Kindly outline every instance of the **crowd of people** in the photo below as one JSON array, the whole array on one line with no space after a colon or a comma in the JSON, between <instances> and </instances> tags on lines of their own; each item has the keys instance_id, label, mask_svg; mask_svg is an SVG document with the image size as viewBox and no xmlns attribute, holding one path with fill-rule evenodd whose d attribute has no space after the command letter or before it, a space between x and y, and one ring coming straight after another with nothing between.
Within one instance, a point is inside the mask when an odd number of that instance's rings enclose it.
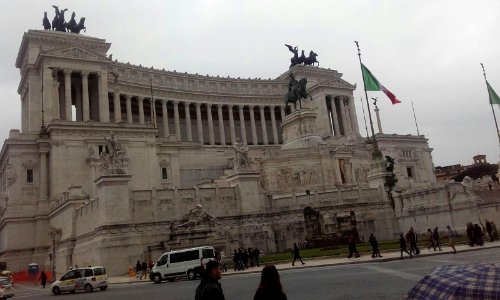
<instances>
[{"instance_id":1,"label":"crowd of people","mask_svg":"<svg viewBox=\"0 0 500 300\"><path fill-rule=\"evenodd\" d=\"M148 275L151 269L153 268L154 264L150 259L149 264L144 260L142 263L138 260L137 260L135 268L135 271L136 279L140 280L149 278L148 277Z\"/></svg>"},{"instance_id":2,"label":"crowd of people","mask_svg":"<svg viewBox=\"0 0 500 300\"><path fill-rule=\"evenodd\" d=\"M234 271L238 271L248 269L248 268L259 267L259 258L261 253L258 248L239 248L237 251L235 248L233 255Z\"/></svg>"}]
</instances>

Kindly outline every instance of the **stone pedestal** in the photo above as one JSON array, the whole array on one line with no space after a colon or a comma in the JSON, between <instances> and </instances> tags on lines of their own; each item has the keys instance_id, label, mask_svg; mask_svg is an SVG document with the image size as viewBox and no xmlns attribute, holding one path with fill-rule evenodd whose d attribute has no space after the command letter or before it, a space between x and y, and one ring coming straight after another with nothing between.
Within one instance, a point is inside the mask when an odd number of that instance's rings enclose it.
<instances>
[{"instance_id":1,"label":"stone pedestal","mask_svg":"<svg viewBox=\"0 0 500 300\"><path fill-rule=\"evenodd\" d=\"M367 178L368 179L368 183L371 188L379 188L379 194L383 196L384 201L390 201L385 190L384 183L385 185L385 176L389 174L386 169L387 165L385 159L379 158L381 159L375 159L371 162L370 167Z\"/></svg>"},{"instance_id":2,"label":"stone pedestal","mask_svg":"<svg viewBox=\"0 0 500 300\"><path fill-rule=\"evenodd\" d=\"M323 142L322 138L318 133L318 129L316 123L316 114L306 107L304 109L296 111L285 117L282 126L283 144L280 149L294 149L314 147Z\"/></svg>"},{"instance_id":3,"label":"stone pedestal","mask_svg":"<svg viewBox=\"0 0 500 300\"><path fill-rule=\"evenodd\" d=\"M110 175L108 176L101 176L95 180L97 188L97 196L101 204L103 220L105 224L119 224L126 223L131 221L131 214L129 194L129 182L132 175Z\"/></svg>"},{"instance_id":4,"label":"stone pedestal","mask_svg":"<svg viewBox=\"0 0 500 300\"><path fill-rule=\"evenodd\" d=\"M241 213L244 214L256 213L261 211L260 199L259 194L259 185L258 181L259 177L259 174L254 172L239 172L229 175L227 179L231 186L238 186L239 197L238 195L241 207Z\"/></svg>"}]
</instances>

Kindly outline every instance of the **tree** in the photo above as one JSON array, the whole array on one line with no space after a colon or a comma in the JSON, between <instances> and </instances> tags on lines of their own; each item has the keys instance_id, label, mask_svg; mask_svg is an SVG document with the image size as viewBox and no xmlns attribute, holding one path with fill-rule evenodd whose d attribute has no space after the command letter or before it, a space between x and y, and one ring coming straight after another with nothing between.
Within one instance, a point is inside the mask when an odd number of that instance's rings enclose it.
<instances>
[{"instance_id":1,"label":"tree","mask_svg":"<svg viewBox=\"0 0 500 300\"><path fill-rule=\"evenodd\" d=\"M497 174L499 166L496 164L491 164L487 163L485 164L481 164L473 166L463 171L457 175L452 178L457 182L461 182L465 176L468 176L472 178L472 179L476 179L481 178L486 175L491 176L493 176Z\"/></svg>"}]
</instances>

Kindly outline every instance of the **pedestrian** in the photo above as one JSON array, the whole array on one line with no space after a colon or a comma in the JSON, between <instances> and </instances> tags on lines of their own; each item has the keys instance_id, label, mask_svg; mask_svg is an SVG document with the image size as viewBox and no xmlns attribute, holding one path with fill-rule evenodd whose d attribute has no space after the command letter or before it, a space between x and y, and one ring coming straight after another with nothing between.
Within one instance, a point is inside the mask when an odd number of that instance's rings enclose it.
<instances>
[{"instance_id":1,"label":"pedestrian","mask_svg":"<svg viewBox=\"0 0 500 300\"><path fill-rule=\"evenodd\" d=\"M142 272L142 265L139 260L137 260L136 265L136 279L139 279L141 277L142 273L141 270Z\"/></svg>"},{"instance_id":2,"label":"pedestrian","mask_svg":"<svg viewBox=\"0 0 500 300\"><path fill-rule=\"evenodd\" d=\"M380 254L378 247L378 242L376 238L372 232L369 238L369 242L372 247L372 258L378 257L382 257Z\"/></svg>"},{"instance_id":3,"label":"pedestrian","mask_svg":"<svg viewBox=\"0 0 500 300\"><path fill-rule=\"evenodd\" d=\"M262 270L261 276L261 280L258 288L254 296L254 300L287 300L286 294L283 292L282 285L280 281L280 277L278 271L274 265L266 265Z\"/></svg>"},{"instance_id":4,"label":"pedestrian","mask_svg":"<svg viewBox=\"0 0 500 300\"><path fill-rule=\"evenodd\" d=\"M244 261L243 252L241 248L239 248L238 253L238 270L242 270L246 269L244 267Z\"/></svg>"},{"instance_id":5,"label":"pedestrian","mask_svg":"<svg viewBox=\"0 0 500 300\"><path fill-rule=\"evenodd\" d=\"M417 235L414 230L411 226L406 236L406 238L407 240L410 245L410 253L414 253L415 255L419 255L420 251L417 246Z\"/></svg>"},{"instance_id":6,"label":"pedestrian","mask_svg":"<svg viewBox=\"0 0 500 300\"><path fill-rule=\"evenodd\" d=\"M474 239L474 243L480 246L483 246L484 244L483 235L484 235L480 226L477 223L473 225L473 231Z\"/></svg>"},{"instance_id":7,"label":"pedestrian","mask_svg":"<svg viewBox=\"0 0 500 300\"><path fill-rule=\"evenodd\" d=\"M432 247L436 252L436 248L434 243L432 230L429 228L427 232L428 244L429 242L428 247L429 252Z\"/></svg>"},{"instance_id":8,"label":"pedestrian","mask_svg":"<svg viewBox=\"0 0 500 300\"><path fill-rule=\"evenodd\" d=\"M403 259L403 252L405 252L410 255L410 258L414 257L412 255L407 249L405 237L404 238L403 233L401 233L400 236L400 243L401 259Z\"/></svg>"},{"instance_id":9,"label":"pedestrian","mask_svg":"<svg viewBox=\"0 0 500 300\"><path fill-rule=\"evenodd\" d=\"M492 187L491 183L488 183L489 190L492 191Z\"/></svg>"},{"instance_id":10,"label":"pedestrian","mask_svg":"<svg viewBox=\"0 0 500 300\"><path fill-rule=\"evenodd\" d=\"M469 246L472 247L474 246L474 239L473 230L473 226L471 222L470 222L468 223L467 224L466 232L469 242Z\"/></svg>"},{"instance_id":11,"label":"pedestrian","mask_svg":"<svg viewBox=\"0 0 500 300\"><path fill-rule=\"evenodd\" d=\"M257 267L259 267L259 262L260 250L258 248L254 248L254 256L255 262Z\"/></svg>"},{"instance_id":12,"label":"pedestrian","mask_svg":"<svg viewBox=\"0 0 500 300\"><path fill-rule=\"evenodd\" d=\"M295 262L298 258L302 264L302 265L306 264L302 261L302 259L300 255L300 251L297 245L297 243L294 243L294 246L292 251L293 259L292 265L293 267Z\"/></svg>"},{"instance_id":13,"label":"pedestrian","mask_svg":"<svg viewBox=\"0 0 500 300\"><path fill-rule=\"evenodd\" d=\"M491 223L492 229L492 234L493 240L498 240L499 238L498 239L498 234L496 226L494 222L493 221L489 222Z\"/></svg>"},{"instance_id":14,"label":"pedestrian","mask_svg":"<svg viewBox=\"0 0 500 300\"><path fill-rule=\"evenodd\" d=\"M221 285L219 281L221 278L221 273L220 266L219 262L215 260L210 260L206 265L205 273L201 280L199 285L196 290L195 300L225 300L225 299Z\"/></svg>"},{"instance_id":15,"label":"pedestrian","mask_svg":"<svg viewBox=\"0 0 500 300\"><path fill-rule=\"evenodd\" d=\"M141 279L144 277L145 280L147 277L148 266L145 260L144 260L141 265L142 272L140 280Z\"/></svg>"},{"instance_id":16,"label":"pedestrian","mask_svg":"<svg viewBox=\"0 0 500 300\"><path fill-rule=\"evenodd\" d=\"M448 225L447 227L448 231L449 246L453 249L453 253L456 254L456 250L455 246L454 239L456 235L455 231Z\"/></svg>"},{"instance_id":17,"label":"pedestrian","mask_svg":"<svg viewBox=\"0 0 500 300\"><path fill-rule=\"evenodd\" d=\"M356 243L356 239L354 235L351 235L348 241L348 247L349 253L348 258L351 258L354 254L355 258L361 257L360 256L358 250L357 252Z\"/></svg>"},{"instance_id":18,"label":"pedestrian","mask_svg":"<svg viewBox=\"0 0 500 300\"><path fill-rule=\"evenodd\" d=\"M42 270L40 276L39 280L41 281L41 284L43 288L45 288L47 281L47 276L45 272L43 271L45 270Z\"/></svg>"},{"instance_id":19,"label":"pedestrian","mask_svg":"<svg viewBox=\"0 0 500 300\"><path fill-rule=\"evenodd\" d=\"M433 238L435 247L436 247L440 250L438 251L442 251L441 247L440 246L440 238L438 230L438 226L437 228L436 226L433 232Z\"/></svg>"},{"instance_id":20,"label":"pedestrian","mask_svg":"<svg viewBox=\"0 0 500 300\"><path fill-rule=\"evenodd\" d=\"M490 239L490 242L493 242L492 230L493 230L491 223L492 222L490 222L486 219L485 218L486 230Z\"/></svg>"},{"instance_id":21,"label":"pedestrian","mask_svg":"<svg viewBox=\"0 0 500 300\"><path fill-rule=\"evenodd\" d=\"M152 269L154 266L154 264L152 260L150 259L149 258L149 262L148 266L149 270L153 270Z\"/></svg>"}]
</instances>

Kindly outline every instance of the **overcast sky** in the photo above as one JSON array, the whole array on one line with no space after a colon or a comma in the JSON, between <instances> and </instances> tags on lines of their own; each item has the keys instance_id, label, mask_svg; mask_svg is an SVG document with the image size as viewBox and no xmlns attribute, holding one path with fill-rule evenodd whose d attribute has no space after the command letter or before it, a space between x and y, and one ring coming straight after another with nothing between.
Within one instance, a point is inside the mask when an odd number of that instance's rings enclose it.
<instances>
[{"instance_id":1,"label":"overcast sky","mask_svg":"<svg viewBox=\"0 0 500 300\"><path fill-rule=\"evenodd\" d=\"M110 52L116 60L149 67L193 73L248 78L275 78L288 69L291 54L283 44L296 45L308 53L311 49L318 53L319 66L338 70L348 82L358 84L358 89L354 93L361 132L366 135L360 99L364 96L361 73L354 41L360 41L363 62L384 86L394 93L403 103L393 106L382 92L369 92L369 97L378 97L384 133L417 134L411 104L413 100L420 133L429 139L435 165L471 164L473 155L486 153L488 162L498 162L499 148L493 116L480 64L485 63L488 80L495 90L500 94L500 0L469 1L342 1L332 0L272 1L268 0L234 1L136 1L14 1L0 0L1 11L0 86L0 139L6 139L11 128L20 128L20 98L17 92L20 75L14 64L23 34L30 29L42 29L43 12L47 10L50 21L54 15L53 3L67 9L66 20L75 10L77 18L86 17L87 35L102 38L112 43ZM497 106L495 112L500 121L500 111Z\"/></svg>"}]
</instances>

